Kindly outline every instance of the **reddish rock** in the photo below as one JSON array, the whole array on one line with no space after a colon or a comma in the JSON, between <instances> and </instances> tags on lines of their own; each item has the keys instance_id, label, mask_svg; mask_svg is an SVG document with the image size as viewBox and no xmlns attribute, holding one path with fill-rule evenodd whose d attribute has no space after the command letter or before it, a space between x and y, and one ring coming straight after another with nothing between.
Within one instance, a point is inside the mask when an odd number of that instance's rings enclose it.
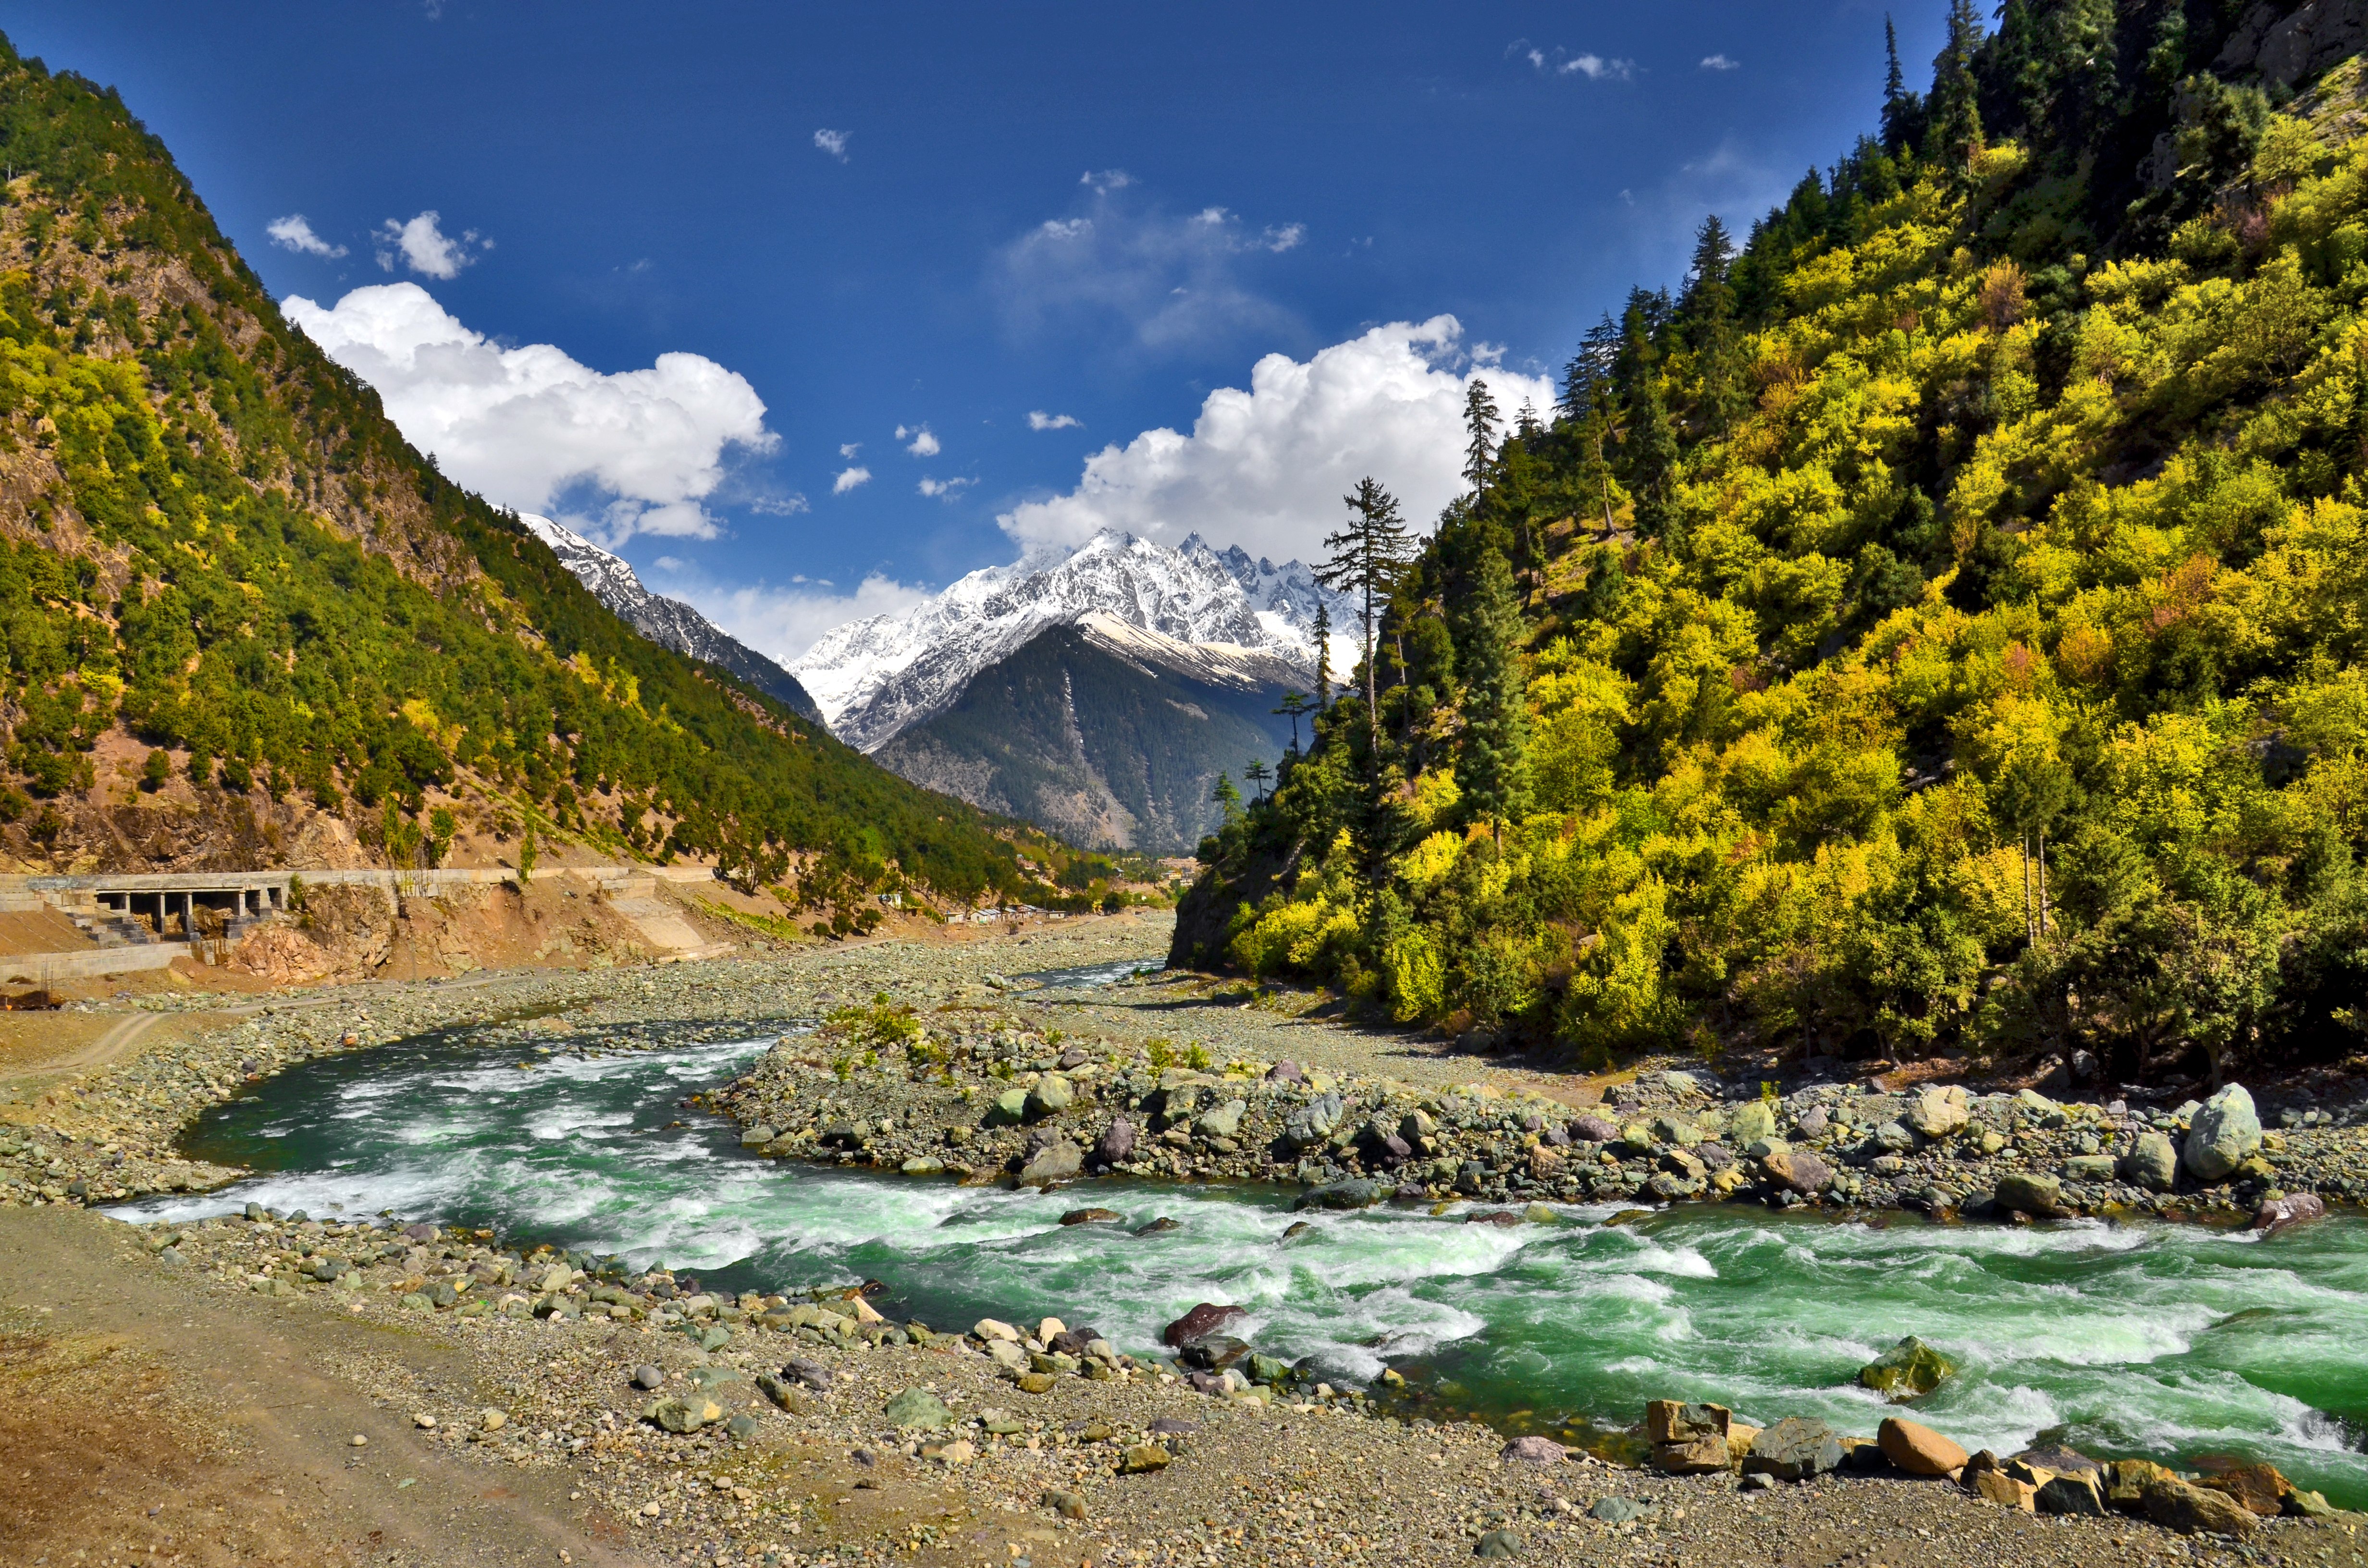
<instances>
[{"instance_id":1,"label":"reddish rock","mask_svg":"<svg viewBox=\"0 0 2368 1568\"><path fill-rule=\"evenodd\" d=\"M1162 1334L1162 1342L1173 1347L1214 1333L1236 1320L1248 1316L1247 1310L1238 1306L1202 1302L1197 1304L1181 1317L1167 1325Z\"/></svg>"},{"instance_id":2,"label":"reddish rock","mask_svg":"<svg viewBox=\"0 0 2368 1568\"><path fill-rule=\"evenodd\" d=\"M1922 1424L1897 1417L1887 1417L1880 1424L1876 1441L1885 1459L1896 1468L1908 1474L1923 1476L1944 1476L1968 1464L1970 1456L1958 1444Z\"/></svg>"},{"instance_id":3,"label":"reddish rock","mask_svg":"<svg viewBox=\"0 0 2368 1568\"><path fill-rule=\"evenodd\" d=\"M2252 1228L2265 1234L2273 1234L2287 1227L2324 1218L2328 1211L2323 1199L2314 1192L2290 1195L2259 1205L2252 1221Z\"/></svg>"}]
</instances>

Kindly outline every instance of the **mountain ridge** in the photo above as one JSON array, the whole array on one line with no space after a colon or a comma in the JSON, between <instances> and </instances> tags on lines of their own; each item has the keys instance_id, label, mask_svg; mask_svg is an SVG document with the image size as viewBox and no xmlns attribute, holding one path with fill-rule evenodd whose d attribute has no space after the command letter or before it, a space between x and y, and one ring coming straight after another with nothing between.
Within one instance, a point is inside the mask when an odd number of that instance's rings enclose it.
<instances>
[{"instance_id":1,"label":"mountain ridge","mask_svg":"<svg viewBox=\"0 0 2368 1568\"><path fill-rule=\"evenodd\" d=\"M655 643L722 669L780 701L811 723L822 724L822 714L802 685L783 666L729 635L688 602L649 591L630 563L552 519L520 512L518 521L545 544L598 600Z\"/></svg>"},{"instance_id":2,"label":"mountain ridge","mask_svg":"<svg viewBox=\"0 0 2368 1568\"><path fill-rule=\"evenodd\" d=\"M972 678L1053 625L1074 624L1094 612L1183 643L1222 643L1294 661L1311 682L1315 661L1312 637L1318 598L1330 599L1337 622L1346 601L1324 594L1304 564L1292 561L1279 568L1234 546L1221 554L1195 535L1175 549L1107 529L1061 559L1032 558L969 574L921 606L837 627L790 665L837 736L869 752L955 703Z\"/></svg>"}]
</instances>

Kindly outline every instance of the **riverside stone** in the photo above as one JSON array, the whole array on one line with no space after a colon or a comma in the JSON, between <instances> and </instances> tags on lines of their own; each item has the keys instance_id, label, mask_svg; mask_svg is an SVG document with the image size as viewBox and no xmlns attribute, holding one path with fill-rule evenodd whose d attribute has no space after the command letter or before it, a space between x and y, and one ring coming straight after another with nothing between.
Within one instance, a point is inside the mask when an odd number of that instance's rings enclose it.
<instances>
[{"instance_id":1,"label":"riverside stone","mask_svg":"<svg viewBox=\"0 0 2368 1568\"><path fill-rule=\"evenodd\" d=\"M2225 1494L2190 1484L2174 1477L2153 1482L2143 1490L2142 1504L2146 1516L2155 1523L2185 1534L2206 1533L2243 1536L2259 1528L2259 1518L2244 1506Z\"/></svg>"},{"instance_id":2,"label":"riverside stone","mask_svg":"<svg viewBox=\"0 0 2368 1568\"><path fill-rule=\"evenodd\" d=\"M1235 1099L1203 1112L1195 1119L1194 1130L1201 1137L1232 1139L1237 1136L1243 1118L1247 1108L1246 1100Z\"/></svg>"},{"instance_id":3,"label":"riverside stone","mask_svg":"<svg viewBox=\"0 0 2368 1568\"><path fill-rule=\"evenodd\" d=\"M951 1426L952 1419L951 1409L935 1395L919 1387L907 1387L886 1403L882 1414L899 1429L936 1430Z\"/></svg>"},{"instance_id":4,"label":"riverside stone","mask_svg":"<svg viewBox=\"0 0 2368 1568\"><path fill-rule=\"evenodd\" d=\"M1136 1144L1136 1133L1133 1121L1126 1117L1121 1116L1114 1119L1097 1144L1095 1155L1098 1162L1106 1165L1118 1165L1133 1158Z\"/></svg>"},{"instance_id":5,"label":"riverside stone","mask_svg":"<svg viewBox=\"0 0 2368 1568\"><path fill-rule=\"evenodd\" d=\"M1902 1338L1893 1348L1860 1369L1859 1383L1894 1401L1912 1399L1930 1393L1957 1370L1955 1364L1937 1350L1913 1335Z\"/></svg>"},{"instance_id":6,"label":"riverside stone","mask_svg":"<svg viewBox=\"0 0 2368 1568\"><path fill-rule=\"evenodd\" d=\"M2175 1186L2179 1163L2178 1152L2168 1136L2158 1131L2138 1134L2132 1150L2123 1162L2123 1176L2133 1184L2156 1192L2168 1192Z\"/></svg>"},{"instance_id":7,"label":"riverside stone","mask_svg":"<svg viewBox=\"0 0 2368 1568\"><path fill-rule=\"evenodd\" d=\"M1819 1157L1804 1151L1789 1150L1769 1154L1761 1164L1770 1178L1782 1187L1804 1197L1812 1197L1822 1191L1832 1180L1832 1170Z\"/></svg>"},{"instance_id":8,"label":"riverside stone","mask_svg":"<svg viewBox=\"0 0 2368 1568\"><path fill-rule=\"evenodd\" d=\"M1994 1504L2025 1512L2036 1512L2036 1488L2028 1483L1997 1471L1982 1471L1974 1475L1975 1489L1979 1496Z\"/></svg>"},{"instance_id":9,"label":"riverside stone","mask_svg":"<svg viewBox=\"0 0 2368 1568\"><path fill-rule=\"evenodd\" d=\"M1966 1466L1970 1457L1958 1444L1934 1430L1916 1422L1894 1416L1884 1419L1877 1431L1877 1445L1885 1459L1897 1469L1908 1474L1931 1477L1945 1476Z\"/></svg>"},{"instance_id":10,"label":"riverside stone","mask_svg":"<svg viewBox=\"0 0 2368 1568\"><path fill-rule=\"evenodd\" d=\"M1757 1434L1742 1464L1747 1471L1773 1475L1782 1480L1801 1481L1838 1469L1844 1453L1839 1437L1824 1423L1808 1418L1788 1417Z\"/></svg>"},{"instance_id":11,"label":"riverside stone","mask_svg":"<svg viewBox=\"0 0 2368 1568\"><path fill-rule=\"evenodd\" d=\"M1119 1468L1121 1474L1135 1474L1154 1472L1166 1469L1171 1461L1171 1456L1167 1448L1155 1442L1132 1445L1124 1450Z\"/></svg>"},{"instance_id":12,"label":"riverside stone","mask_svg":"<svg viewBox=\"0 0 2368 1568\"><path fill-rule=\"evenodd\" d=\"M1909 1127L1928 1139L1938 1141L1952 1136L1965 1127L1970 1119L1970 1107L1966 1090L1961 1085L1951 1085L1926 1089L1903 1118Z\"/></svg>"},{"instance_id":13,"label":"riverside stone","mask_svg":"<svg viewBox=\"0 0 2368 1568\"><path fill-rule=\"evenodd\" d=\"M2240 1465L2203 1477L2193 1484L2229 1495L2258 1517L2275 1517L2284 1511L2285 1499L2294 1491L2291 1483L2272 1466L2264 1463Z\"/></svg>"},{"instance_id":14,"label":"riverside stone","mask_svg":"<svg viewBox=\"0 0 2368 1568\"><path fill-rule=\"evenodd\" d=\"M1199 1339L1213 1334L1229 1324L1247 1316L1247 1310L1237 1305L1201 1302L1163 1328L1161 1341L1171 1347L1178 1347L1191 1340Z\"/></svg>"},{"instance_id":15,"label":"riverside stone","mask_svg":"<svg viewBox=\"0 0 2368 1568\"><path fill-rule=\"evenodd\" d=\"M1670 1401L1653 1401L1646 1403L1646 1436L1653 1444L1685 1443L1709 1435L1725 1439L1732 1427L1731 1412L1725 1407L1710 1403Z\"/></svg>"},{"instance_id":16,"label":"riverside stone","mask_svg":"<svg viewBox=\"0 0 2368 1568\"><path fill-rule=\"evenodd\" d=\"M2182 1150L2182 1159L2186 1168L2199 1179L2210 1185L2225 1180L2261 1148L2262 1133L2251 1096L2240 1085L2227 1085L2215 1093L2193 1114Z\"/></svg>"},{"instance_id":17,"label":"riverside stone","mask_svg":"<svg viewBox=\"0 0 2368 1568\"><path fill-rule=\"evenodd\" d=\"M1068 1079L1058 1074L1048 1074L1029 1090L1023 1107L1024 1113L1030 1120L1054 1115L1068 1108L1076 1098L1074 1086Z\"/></svg>"},{"instance_id":18,"label":"riverside stone","mask_svg":"<svg viewBox=\"0 0 2368 1568\"><path fill-rule=\"evenodd\" d=\"M1094 1222L1118 1221L1123 1217L1119 1211L1104 1208L1090 1207L1066 1211L1060 1218L1059 1223L1064 1227Z\"/></svg>"},{"instance_id":19,"label":"riverside stone","mask_svg":"<svg viewBox=\"0 0 2368 1568\"><path fill-rule=\"evenodd\" d=\"M1500 1451L1500 1458L1508 1462L1562 1463L1567 1459L1568 1450L1546 1437L1535 1435L1524 1435L1508 1441Z\"/></svg>"},{"instance_id":20,"label":"riverside stone","mask_svg":"<svg viewBox=\"0 0 2368 1568\"><path fill-rule=\"evenodd\" d=\"M1064 1137L1055 1137L1030 1155L1017 1176L1019 1186L1038 1186L1076 1177L1082 1168L1083 1155L1076 1144Z\"/></svg>"},{"instance_id":21,"label":"riverside stone","mask_svg":"<svg viewBox=\"0 0 2368 1568\"><path fill-rule=\"evenodd\" d=\"M2257 1209L2250 1226L2265 1235L2273 1234L2291 1226L2324 1218L2328 1212L2325 1201L2314 1193L2298 1193L2264 1200Z\"/></svg>"},{"instance_id":22,"label":"riverside stone","mask_svg":"<svg viewBox=\"0 0 2368 1568\"><path fill-rule=\"evenodd\" d=\"M2054 1176L2024 1172L2011 1172L1998 1178L1993 1199L2001 1208L2042 1217L2055 1215L2062 1207L2061 1182Z\"/></svg>"},{"instance_id":23,"label":"riverside stone","mask_svg":"<svg viewBox=\"0 0 2368 1568\"><path fill-rule=\"evenodd\" d=\"M1303 1194L1292 1203L1294 1210L1312 1209L1348 1210L1366 1208L1381 1202L1391 1194L1390 1184L1372 1179L1358 1179L1334 1183L1313 1188Z\"/></svg>"},{"instance_id":24,"label":"riverside stone","mask_svg":"<svg viewBox=\"0 0 2368 1568\"><path fill-rule=\"evenodd\" d=\"M2035 1511L2044 1514L2102 1517L2109 1511L2095 1473L2076 1471L2049 1475L2036 1484L2034 1495Z\"/></svg>"}]
</instances>

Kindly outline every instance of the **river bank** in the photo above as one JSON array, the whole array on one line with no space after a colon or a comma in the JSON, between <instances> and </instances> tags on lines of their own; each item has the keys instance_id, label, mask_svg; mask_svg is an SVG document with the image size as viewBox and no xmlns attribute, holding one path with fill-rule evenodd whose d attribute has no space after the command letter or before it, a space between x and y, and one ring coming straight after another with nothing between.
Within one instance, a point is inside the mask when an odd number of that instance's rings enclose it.
<instances>
[{"instance_id":1,"label":"river bank","mask_svg":"<svg viewBox=\"0 0 2368 1568\"><path fill-rule=\"evenodd\" d=\"M517 1465L566 1476L586 1528L630 1561L850 1561L922 1542L918 1561L1307 1561L1311 1556L1465 1559L1497 1528L1544 1561L1709 1555L1839 1562L1934 1554L1932 1536L1961 1545L1966 1562L2192 1557L2185 1539L2123 1518L2055 1520L1978 1501L1948 1483L1858 1474L1749 1493L1731 1474L1672 1478L1567 1459L1540 1466L1501 1460L1502 1436L1470 1422L1356 1415L1389 1404L1293 1380L1266 1400L1197 1392L1165 1358L1059 1366L1025 1387L962 1322L930 1322L928 1337L764 1327L769 1287L687 1308L680 1276L576 1277L594 1258L508 1252L505 1234L416 1233L331 1221L177 1221L111 1267L233 1315L261 1313L288 1335L336 1331L378 1348L329 1369L384 1415L435 1415L401 1437L463 1465ZM210 1186L241 1172L176 1157L184 1123L291 1063L460 1026L530 1068L787 1029L836 1011L837 1025L762 1053L713 1103L801 1149L894 1183L913 1161L963 1165L989 1191L1001 1165L1065 1141L1083 1161L1121 1115L1145 1134L1130 1181L1265 1176L1411 1187L1421 1171L1370 1168L1358 1137L1401 1101L1434 1121L1416 1215L1449 1202L1514 1223L1531 1200L1570 1209L1531 1164L1583 1114L1631 1113L1658 1149L1631 1154L1624 1125L1582 1170L1610 1174L1605 1204L1732 1139L1735 1117L1769 1102L1657 1069L1640 1083L1577 1083L1299 1014L1303 1000L1195 983L1064 991L1014 983L1021 969L1125 970L1164 947L1165 930L1116 923L949 953L870 947L768 963L497 978L472 987L374 988L290 999L2 1108L36 1146L0 1229L75 1222L71 1203ZM2255 1152L2283 1181L2344 1165L2355 1124L2323 1097L2318 1117ZM2252 1543L2299 1561L2352 1561L2351 1518L2269 1523ZM1340 1117L1285 1168L1250 1162L1263 1120L1291 1124L1338 1093ZM2003 1120L2023 1167L2101 1122L2068 1109L2062 1127L2022 1105ZM1787 1146L1817 1151L1798 1119L1873 1096L1828 1084L1778 1097ZM935 1387L961 1426L900 1433L884 1408L905 1386ZM672 1434L643 1413L690 1397L715 1398L718 1420ZM1981 1133L1959 1129L1910 1152L1959 1169ZM794 1357L824 1367L834 1387L763 1387ZM400 1371L425 1346L472 1368L468 1380ZM1659 1507L1617 1527L1587 1516L1608 1496ZM36 1254L16 1270L20 1308L53 1270ZM1166 1467L1122 1474L1128 1451L1156 1438ZM1094 1322L1108 1303L1082 1284L1062 1315ZM922 1168L902 1183L918 1193L955 1178ZM1163 1128L1173 1090L1205 1090ZM2219 1212L2235 1216L2247 1195L2226 1183ZM664 1374L655 1390L631 1386L643 1366Z\"/></svg>"}]
</instances>

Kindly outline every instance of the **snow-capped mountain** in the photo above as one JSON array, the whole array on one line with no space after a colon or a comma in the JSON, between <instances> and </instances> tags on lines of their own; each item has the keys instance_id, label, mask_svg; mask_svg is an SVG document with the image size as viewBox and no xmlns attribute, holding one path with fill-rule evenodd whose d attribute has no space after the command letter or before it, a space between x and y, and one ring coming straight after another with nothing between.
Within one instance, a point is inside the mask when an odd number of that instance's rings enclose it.
<instances>
[{"instance_id":1,"label":"snow-capped mountain","mask_svg":"<svg viewBox=\"0 0 2368 1568\"><path fill-rule=\"evenodd\" d=\"M822 715L807 691L789 671L725 633L688 603L648 591L628 562L549 518L521 513L518 518L602 604L654 642L725 670L812 722L822 722Z\"/></svg>"},{"instance_id":2,"label":"snow-capped mountain","mask_svg":"<svg viewBox=\"0 0 2368 1568\"><path fill-rule=\"evenodd\" d=\"M973 676L1022 647L1047 627L1075 623L1098 614L1185 644L1224 644L1277 658L1312 674L1315 660L1313 631L1319 589L1307 567L1294 560L1279 567L1234 548L1220 555L1194 535L1180 550L1107 530L1061 560L1037 558L972 573L912 610L850 622L823 636L791 668L839 738L868 752L953 703ZM1346 627L1347 601L1333 597L1335 626Z\"/></svg>"}]
</instances>

